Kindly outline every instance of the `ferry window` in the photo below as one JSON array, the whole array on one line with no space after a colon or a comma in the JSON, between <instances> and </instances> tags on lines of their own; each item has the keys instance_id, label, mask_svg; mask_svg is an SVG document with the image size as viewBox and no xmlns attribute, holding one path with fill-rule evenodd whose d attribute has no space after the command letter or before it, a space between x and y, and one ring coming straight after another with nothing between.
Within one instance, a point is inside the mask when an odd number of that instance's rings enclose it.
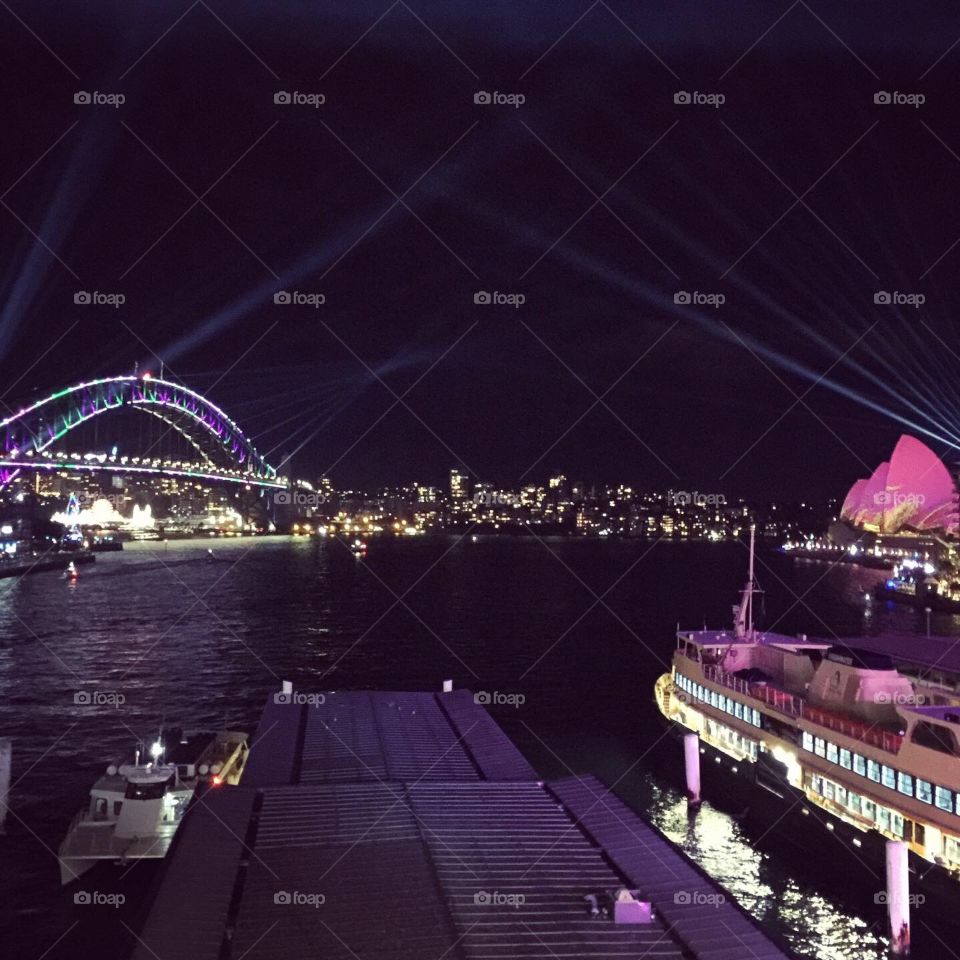
<instances>
[{"instance_id":1,"label":"ferry window","mask_svg":"<svg viewBox=\"0 0 960 960\"><path fill-rule=\"evenodd\" d=\"M874 802L866 798L862 798L862 812L865 817L870 820L875 820L876 808Z\"/></svg>"},{"instance_id":2,"label":"ferry window","mask_svg":"<svg viewBox=\"0 0 960 960\"><path fill-rule=\"evenodd\" d=\"M120 814L122 806L122 801L114 801L113 808L113 815L117 818Z\"/></svg>"},{"instance_id":3,"label":"ferry window","mask_svg":"<svg viewBox=\"0 0 960 960\"><path fill-rule=\"evenodd\" d=\"M718 705L718 695L716 691L710 691L710 705L716 708Z\"/></svg>"},{"instance_id":4,"label":"ferry window","mask_svg":"<svg viewBox=\"0 0 960 960\"><path fill-rule=\"evenodd\" d=\"M738 700L734 705L735 716L740 719L743 719L743 706Z\"/></svg>"},{"instance_id":5,"label":"ferry window","mask_svg":"<svg viewBox=\"0 0 960 960\"><path fill-rule=\"evenodd\" d=\"M891 789L896 789L896 771L892 768L886 765L882 765L881 770L881 781L883 785Z\"/></svg>"},{"instance_id":6,"label":"ferry window","mask_svg":"<svg viewBox=\"0 0 960 960\"><path fill-rule=\"evenodd\" d=\"M828 780L824 780L823 785L823 794L826 799L833 800L835 795L835 786L833 782Z\"/></svg>"},{"instance_id":7,"label":"ferry window","mask_svg":"<svg viewBox=\"0 0 960 960\"><path fill-rule=\"evenodd\" d=\"M960 842L952 837L944 837L944 851L947 859L956 862L960 862Z\"/></svg>"},{"instance_id":8,"label":"ferry window","mask_svg":"<svg viewBox=\"0 0 960 960\"><path fill-rule=\"evenodd\" d=\"M761 727L761 716L757 710L752 708L752 721L755 726Z\"/></svg>"},{"instance_id":9,"label":"ferry window","mask_svg":"<svg viewBox=\"0 0 960 960\"><path fill-rule=\"evenodd\" d=\"M848 806L853 813L859 814L861 811L861 799L860 795L852 792L848 792Z\"/></svg>"},{"instance_id":10,"label":"ferry window","mask_svg":"<svg viewBox=\"0 0 960 960\"><path fill-rule=\"evenodd\" d=\"M867 775L869 779L875 782L880 782L880 765L875 761L871 759L867 759Z\"/></svg>"},{"instance_id":11,"label":"ferry window","mask_svg":"<svg viewBox=\"0 0 960 960\"><path fill-rule=\"evenodd\" d=\"M813 738L811 734L805 731L802 734L802 744L803 748L809 751L813 752Z\"/></svg>"},{"instance_id":12,"label":"ferry window","mask_svg":"<svg viewBox=\"0 0 960 960\"><path fill-rule=\"evenodd\" d=\"M727 709L727 697L721 694L718 698L718 705L721 710L726 711Z\"/></svg>"},{"instance_id":13,"label":"ferry window","mask_svg":"<svg viewBox=\"0 0 960 960\"><path fill-rule=\"evenodd\" d=\"M935 802L937 807L943 810L952 812L953 808L953 798L952 791L946 788L939 786L935 786Z\"/></svg>"},{"instance_id":14,"label":"ferry window","mask_svg":"<svg viewBox=\"0 0 960 960\"><path fill-rule=\"evenodd\" d=\"M842 805L846 805L847 801L847 793L846 788L838 784L836 787L836 798L838 803Z\"/></svg>"},{"instance_id":15,"label":"ferry window","mask_svg":"<svg viewBox=\"0 0 960 960\"><path fill-rule=\"evenodd\" d=\"M913 731L911 741L927 748L954 755L958 753L952 731L925 721L919 721Z\"/></svg>"},{"instance_id":16,"label":"ferry window","mask_svg":"<svg viewBox=\"0 0 960 960\"><path fill-rule=\"evenodd\" d=\"M891 812L891 829L894 834L902 837L904 833L904 821L902 816L895 812Z\"/></svg>"},{"instance_id":17,"label":"ferry window","mask_svg":"<svg viewBox=\"0 0 960 960\"><path fill-rule=\"evenodd\" d=\"M890 831L890 810L884 807L878 807L877 810L876 821L879 827L883 830Z\"/></svg>"},{"instance_id":18,"label":"ferry window","mask_svg":"<svg viewBox=\"0 0 960 960\"><path fill-rule=\"evenodd\" d=\"M932 785L927 781L917 778L915 785L916 789L916 797L921 801L929 804L933 802L933 796Z\"/></svg>"},{"instance_id":19,"label":"ferry window","mask_svg":"<svg viewBox=\"0 0 960 960\"><path fill-rule=\"evenodd\" d=\"M817 776L813 776L811 779L811 786L814 792L823 794L823 781L821 777Z\"/></svg>"},{"instance_id":20,"label":"ferry window","mask_svg":"<svg viewBox=\"0 0 960 960\"><path fill-rule=\"evenodd\" d=\"M829 742L826 745L826 752L827 758L830 762L837 763L838 761L838 746Z\"/></svg>"},{"instance_id":21,"label":"ferry window","mask_svg":"<svg viewBox=\"0 0 960 960\"><path fill-rule=\"evenodd\" d=\"M94 816L94 820L104 820L107 816L107 800L104 798L98 798L95 803Z\"/></svg>"},{"instance_id":22,"label":"ferry window","mask_svg":"<svg viewBox=\"0 0 960 960\"><path fill-rule=\"evenodd\" d=\"M840 765L846 769L851 769L852 764L851 753L848 749L841 748L839 752L839 759Z\"/></svg>"},{"instance_id":23,"label":"ferry window","mask_svg":"<svg viewBox=\"0 0 960 960\"><path fill-rule=\"evenodd\" d=\"M814 741L814 750L817 755L823 757L825 756L825 743L823 739L815 736Z\"/></svg>"},{"instance_id":24,"label":"ferry window","mask_svg":"<svg viewBox=\"0 0 960 960\"><path fill-rule=\"evenodd\" d=\"M898 791L909 796L913 796L913 776L901 771L897 771L897 787Z\"/></svg>"},{"instance_id":25,"label":"ferry window","mask_svg":"<svg viewBox=\"0 0 960 960\"><path fill-rule=\"evenodd\" d=\"M866 775L866 763L865 758L861 755L854 753L853 756L853 768L856 773L862 776Z\"/></svg>"}]
</instances>

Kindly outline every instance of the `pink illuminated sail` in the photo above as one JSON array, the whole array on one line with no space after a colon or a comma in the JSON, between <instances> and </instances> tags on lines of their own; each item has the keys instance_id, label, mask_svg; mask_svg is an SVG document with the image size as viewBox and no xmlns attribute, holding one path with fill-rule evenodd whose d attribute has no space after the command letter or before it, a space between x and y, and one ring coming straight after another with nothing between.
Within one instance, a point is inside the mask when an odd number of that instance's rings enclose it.
<instances>
[{"instance_id":1,"label":"pink illuminated sail","mask_svg":"<svg viewBox=\"0 0 960 960\"><path fill-rule=\"evenodd\" d=\"M856 480L845 498L841 512L841 518L861 528L888 534L904 531L957 533L960 528L956 483L947 468L932 450L914 437L903 435L898 441L889 462L882 463L869 478Z\"/></svg>"}]
</instances>

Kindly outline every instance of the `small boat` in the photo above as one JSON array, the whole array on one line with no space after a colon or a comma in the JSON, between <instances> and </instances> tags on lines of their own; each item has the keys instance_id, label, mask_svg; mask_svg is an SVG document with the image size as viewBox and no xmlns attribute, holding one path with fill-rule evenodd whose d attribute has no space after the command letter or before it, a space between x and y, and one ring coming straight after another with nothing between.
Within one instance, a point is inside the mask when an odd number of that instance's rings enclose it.
<instances>
[{"instance_id":1,"label":"small boat","mask_svg":"<svg viewBox=\"0 0 960 960\"><path fill-rule=\"evenodd\" d=\"M72 581L77 580L79 575L77 568L74 562L70 560L65 570L63 575L65 579Z\"/></svg>"},{"instance_id":2,"label":"small boat","mask_svg":"<svg viewBox=\"0 0 960 960\"><path fill-rule=\"evenodd\" d=\"M249 750L246 733L222 730L214 735L199 733L185 736L179 728L165 728L149 749L149 762L141 762L141 750L137 748L132 762L109 765L91 789L89 803L73 820L58 850L62 885L70 883L101 861L122 863L145 858L158 859L164 857L190 801L197 790L238 784Z\"/></svg>"},{"instance_id":3,"label":"small boat","mask_svg":"<svg viewBox=\"0 0 960 960\"><path fill-rule=\"evenodd\" d=\"M351 550L356 558L362 558L366 556L367 550L367 545L363 540L357 539L351 546Z\"/></svg>"}]
</instances>

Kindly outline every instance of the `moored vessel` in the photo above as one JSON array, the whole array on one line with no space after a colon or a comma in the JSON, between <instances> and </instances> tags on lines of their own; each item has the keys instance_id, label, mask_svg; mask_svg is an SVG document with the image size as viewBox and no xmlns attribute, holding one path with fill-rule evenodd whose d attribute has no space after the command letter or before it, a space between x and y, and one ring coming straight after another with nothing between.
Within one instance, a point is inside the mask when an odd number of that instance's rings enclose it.
<instances>
[{"instance_id":1,"label":"moored vessel","mask_svg":"<svg viewBox=\"0 0 960 960\"><path fill-rule=\"evenodd\" d=\"M89 803L73 820L58 851L62 884L68 884L102 861L123 863L138 859L164 857L190 801L200 789L238 784L249 751L246 733L223 730L213 735L201 733L186 735L178 728L166 728L149 748L149 760L141 762L142 749L137 748L131 762L109 765L90 790Z\"/></svg>"},{"instance_id":2,"label":"moored vessel","mask_svg":"<svg viewBox=\"0 0 960 960\"><path fill-rule=\"evenodd\" d=\"M869 887L877 904L887 903L882 876L889 842L902 843L909 852L911 901L956 920L955 908L960 888L960 687L944 683L944 664L936 671L901 671L897 655L870 648L870 641L831 642L756 630L753 623L754 580L752 546L750 572L730 630L678 630L671 671L657 679L655 695L659 709L676 730L688 736L695 755L687 761L699 776L699 756L717 761L707 767L723 772L738 799L770 814L763 819L778 832L791 833L800 821L821 831L824 860L848 871L859 863L870 871L877 885ZM847 848L847 855L835 850L838 842Z\"/></svg>"}]
</instances>

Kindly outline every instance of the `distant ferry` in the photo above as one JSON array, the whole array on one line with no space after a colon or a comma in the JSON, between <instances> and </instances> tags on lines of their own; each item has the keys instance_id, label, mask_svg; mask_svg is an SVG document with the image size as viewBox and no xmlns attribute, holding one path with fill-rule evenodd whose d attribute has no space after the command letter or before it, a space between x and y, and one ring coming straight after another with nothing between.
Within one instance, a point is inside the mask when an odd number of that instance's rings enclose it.
<instances>
[{"instance_id":1,"label":"distant ferry","mask_svg":"<svg viewBox=\"0 0 960 960\"><path fill-rule=\"evenodd\" d=\"M141 858L164 858L190 800L200 785L238 784L249 751L246 734L232 731L184 736L178 728L168 728L151 747L149 760L143 763L138 749L131 763L111 764L91 788L88 806L79 812L71 824L58 852L62 884L68 884L102 861L125 862Z\"/></svg>"},{"instance_id":2,"label":"distant ferry","mask_svg":"<svg viewBox=\"0 0 960 960\"><path fill-rule=\"evenodd\" d=\"M731 631L679 630L670 673L662 674L654 688L659 709L677 731L698 733L700 751L728 776L725 782L754 808L768 812L778 831L789 833L799 820L834 833L828 842L850 845L852 854L829 855L843 870L868 861L882 878L886 839L908 843L912 884L954 915L960 899L960 680L939 665L936 682L922 671L912 678L897 668L890 655L843 644L811 641L753 629L752 615L754 587L752 543L749 576Z\"/></svg>"}]
</instances>

